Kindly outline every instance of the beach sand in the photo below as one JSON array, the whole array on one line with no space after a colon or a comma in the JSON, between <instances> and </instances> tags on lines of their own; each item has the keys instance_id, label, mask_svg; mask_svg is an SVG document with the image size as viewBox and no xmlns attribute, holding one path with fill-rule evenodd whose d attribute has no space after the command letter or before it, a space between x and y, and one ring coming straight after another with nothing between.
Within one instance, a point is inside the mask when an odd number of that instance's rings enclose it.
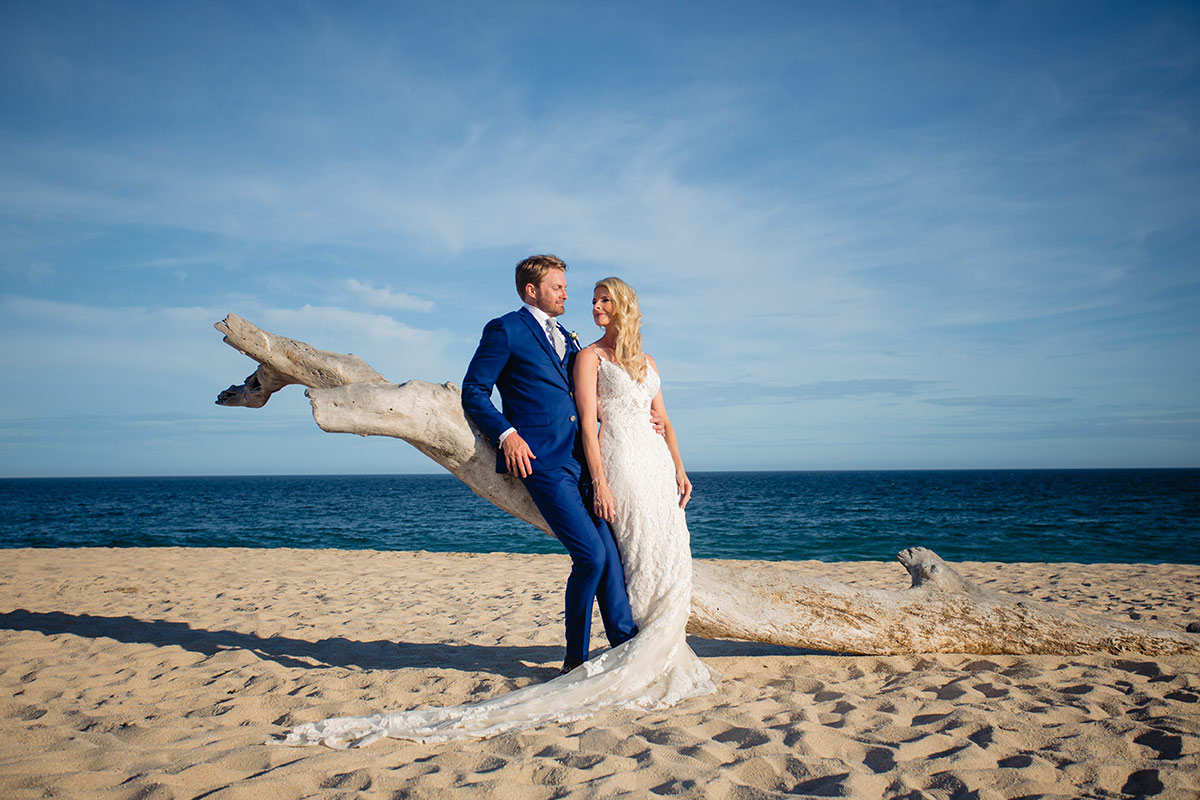
<instances>
[{"instance_id":1,"label":"beach sand","mask_svg":"<svg viewBox=\"0 0 1200 800\"><path fill-rule=\"evenodd\" d=\"M354 751L264 745L294 724L332 716L481 699L554 676L562 655L561 592L569 564L565 556L352 551L132 548L0 550L0 797L126 798L489 797L516 799L618 797L772 798L785 796L947 798L1200 797L1200 658L1143 656L1037 657L949 655L869 657L813 653L753 643L691 639L694 649L725 676L717 694L652 713L619 712L483 740L434 745L388 740ZM1200 617L1200 566L966 563L961 572L992 588L1176 630ZM898 563L779 564L877 588L903 588L908 577Z\"/></svg>"}]
</instances>

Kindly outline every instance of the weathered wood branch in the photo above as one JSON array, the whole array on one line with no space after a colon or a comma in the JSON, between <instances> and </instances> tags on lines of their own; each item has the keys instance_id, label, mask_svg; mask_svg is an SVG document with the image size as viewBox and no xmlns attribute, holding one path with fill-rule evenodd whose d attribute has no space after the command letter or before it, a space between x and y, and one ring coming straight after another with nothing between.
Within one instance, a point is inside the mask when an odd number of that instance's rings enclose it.
<instances>
[{"instance_id":1,"label":"weathered wood branch","mask_svg":"<svg viewBox=\"0 0 1200 800\"><path fill-rule=\"evenodd\" d=\"M1064 654L1136 652L1149 654L1200 653L1200 638L1190 633L1165 631L1064 609L1045 602L984 589L969 582L933 552L921 547L902 551L897 558L912 574L912 588L896 591L858 588L816 576L797 576L761 567L749 568L727 562L694 561L697 590L693 592L688 631L701 636L743 639L856 654L892 654L949 652L983 654Z\"/></svg>"},{"instance_id":2,"label":"weathered wood branch","mask_svg":"<svg viewBox=\"0 0 1200 800\"><path fill-rule=\"evenodd\" d=\"M1200 653L1200 637L1086 615L974 586L928 549L913 547L897 556L913 577L910 589L895 591L856 588L818 576L796 574L748 563L695 561L690 632L700 636L741 639L834 652L873 654L952 652L984 654L1072 654L1089 652ZM292 383L306 386L316 423L323 431L388 436L407 441L497 507L549 533L548 527L518 479L494 472L495 449L467 419L461 407L458 386L414 381L390 384L358 357L317 350L303 343L271 334L232 314L214 326L225 335L225 341L261 365L241 386L232 386L217 397L220 405L262 407L273 393Z\"/></svg>"},{"instance_id":3,"label":"weathered wood branch","mask_svg":"<svg viewBox=\"0 0 1200 800\"><path fill-rule=\"evenodd\" d=\"M297 384L317 388L327 388L362 382L385 382L385 378L356 356L317 350L302 342L266 332L235 314L231 314L213 326L225 335L224 342L258 362L259 366L242 385L231 386L219 394L217 404L261 408L274 393L288 385Z\"/></svg>"}]
</instances>

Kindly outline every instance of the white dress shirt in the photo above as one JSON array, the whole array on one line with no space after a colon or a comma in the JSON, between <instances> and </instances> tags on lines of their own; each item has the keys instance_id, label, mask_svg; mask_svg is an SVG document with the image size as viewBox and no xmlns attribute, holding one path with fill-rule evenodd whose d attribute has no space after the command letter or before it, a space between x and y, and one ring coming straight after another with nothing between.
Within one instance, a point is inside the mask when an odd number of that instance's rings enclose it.
<instances>
[{"instance_id":1,"label":"white dress shirt","mask_svg":"<svg viewBox=\"0 0 1200 800\"><path fill-rule=\"evenodd\" d=\"M552 317L541 309L528 303L524 303L524 308L528 310L534 317L543 333L547 338L553 351L554 344L547 329L547 322L553 320L557 326L557 317ZM501 433L498 440L501 445L508 436L515 431L515 427L511 427ZM564 344L567 337L564 331Z\"/></svg>"}]
</instances>

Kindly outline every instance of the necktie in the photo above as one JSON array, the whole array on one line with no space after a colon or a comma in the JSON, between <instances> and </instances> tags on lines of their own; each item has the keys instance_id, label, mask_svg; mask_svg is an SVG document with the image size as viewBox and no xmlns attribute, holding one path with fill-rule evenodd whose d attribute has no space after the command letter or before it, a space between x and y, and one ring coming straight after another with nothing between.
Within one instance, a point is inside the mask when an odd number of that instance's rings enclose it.
<instances>
[{"instance_id":1,"label":"necktie","mask_svg":"<svg viewBox=\"0 0 1200 800\"><path fill-rule=\"evenodd\" d=\"M565 356L566 350L565 340L560 331L559 327L554 319L547 319L546 328L549 339L553 346L560 360Z\"/></svg>"}]
</instances>

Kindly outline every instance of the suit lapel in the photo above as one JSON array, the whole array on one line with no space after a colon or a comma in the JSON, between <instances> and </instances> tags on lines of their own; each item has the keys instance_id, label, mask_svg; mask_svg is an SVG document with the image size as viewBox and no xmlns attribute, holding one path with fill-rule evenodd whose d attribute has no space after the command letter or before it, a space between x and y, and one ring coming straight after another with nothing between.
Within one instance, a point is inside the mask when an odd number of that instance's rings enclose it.
<instances>
[{"instance_id":1,"label":"suit lapel","mask_svg":"<svg viewBox=\"0 0 1200 800\"><path fill-rule=\"evenodd\" d=\"M519 316L523 319L534 338L539 344L551 362L557 369L564 381L568 380L566 368L555 352L545 332L536 319L523 305L518 311ZM567 337L569 344L571 340Z\"/></svg>"}]
</instances>

